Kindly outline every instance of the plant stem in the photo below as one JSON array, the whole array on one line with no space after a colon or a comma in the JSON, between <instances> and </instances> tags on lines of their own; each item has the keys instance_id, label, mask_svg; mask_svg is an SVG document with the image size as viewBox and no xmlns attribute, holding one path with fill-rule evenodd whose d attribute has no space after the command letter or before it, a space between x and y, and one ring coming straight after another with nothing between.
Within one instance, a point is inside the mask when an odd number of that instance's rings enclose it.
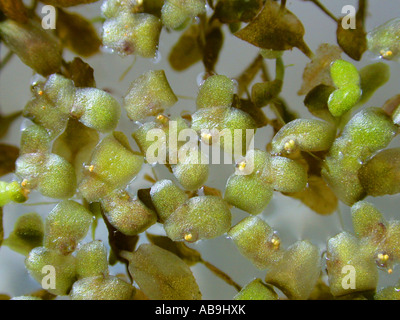
<instances>
[{"instance_id":1,"label":"plant stem","mask_svg":"<svg viewBox=\"0 0 400 320\"><path fill-rule=\"evenodd\" d=\"M331 13L325 6L321 4L319 0L308 0L314 3L316 5L327 15L331 18L337 23L338 22L338 18Z\"/></svg>"},{"instance_id":2,"label":"plant stem","mask_svg":"<svg viewBox=\"0 0 400 320\"><path fill-rule=\"evenodd\" d=\"M235 282L232 278L221 270L216 267L207 261L201 260L200 262L204 264L208 269L218 277L224 281L228 284L232 286L238 291L239 291L242 289L240 285Z\"/></svg>"},{"instance_id":3,"label":"plant stem","mask_svg":"<svg viewBox=\"0 0 400 320\"><path fill-rule=\"evenodd\" d=\"M2 61L0 63L0 69L1 71L12 58L14 56L14 52L10 51L9 51Z\"/></svg>"}]
</instances>

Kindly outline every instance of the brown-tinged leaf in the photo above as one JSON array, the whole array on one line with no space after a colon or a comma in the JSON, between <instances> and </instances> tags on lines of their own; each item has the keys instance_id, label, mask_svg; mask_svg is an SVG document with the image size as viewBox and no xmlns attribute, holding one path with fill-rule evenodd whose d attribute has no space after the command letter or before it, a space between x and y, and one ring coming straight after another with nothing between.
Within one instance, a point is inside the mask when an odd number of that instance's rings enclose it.
<instances>
[{"instance_id":1,"label":"brown-tinged leaf","mask_svg":"<svg viewBox=\"0 0 400 320\"><path fill-rule=\"evenodd\" d=\"M314 289L308 299L309 300L333 300L333 296L331 293L329 286L325 283L321 277L320 277L314 288Z\"/></svg>"},{"instance_id":2,"label":"brown-tinged leaf","mask_svg":"<svg viewBox=\"0 0 400 320\"><path fill-rule=\"evenodd\" d=\"M263 4L263 0L219 0L217 4L216 4L214 16L216 18L223 23L249 22L254 18L261 9Z\"/></svg>"},{"instance_id":3,"label":"brown-tinged leaf","mask_svg":"<svg viewBox=\"0 0 400 320\"><path fill-rule=\"evenodd\" d=\"M146 236L151 243L160 247L173 253L183 260L187 264L190 266L194 265L197 263L202 261L201 256L199 252L193 249L188 247L185 243L181 242L176 242L165 236L155 235L147 233L146 232Z\"/></svg>"},{"instance_id":4,"label":"brown-tinged leaf","mask_svg":"<svg viewBox=\"0 0 400 320\"><path fill-rule=\"evenodd\" d=\"M65 67L64 74L66 77L74 81L75 87L96 87L94 76L94 70L89 64L85 63L82 59L77 57L71 62L65 64L64 67Z\"/></svg>"},{"instance_id":5,"label":"brown-tinged leaf","mask_svg":"<svg viewBox=\"0 0 400 320\"><path fill-rule=\"evenodd\" d=\"M143 12L151 14L156 16L160 18L161 16L161 11L162 7L164 4L164 0L147 0L142 2Z\"/></svg>"},{"instance_id":6,"label":"brown-tinged leaf","mask_svg":"<svg viewBox=\"0 0 400 320\"><path fill-rule=\"evenodd\" d=\"M0 11L2 11L7 17L20 23L27 23L28 19L28 13L26 8L22 0L0 0Z\"/></svg>"},{"instance_id":7,"label":"brown-tinged leaf","mask_svg":"<svg viewBox=\"0 0 400 320\"><path fill-rule=\"evenodd\" d=\"M253 61L236 79L238 83L238 96L241 97L244 92L246 92L248 87L262 67L263 67L263 58L261 55L257 55L257 56Z\"/></svg>"},{"instance_id":8,"label":"brown-tinged leaf","mask_svg":"<svg viewBox=\"0 0 400 320\"><path fill-rule=\"evenodd\" d=\"M212 27L207 33L205 39L206 39L203 54L203 63L205 67L206 72L210 74L214 73L215 66L218 60L219 54L222 48L223 44L224 37L220 27Z\"/></svg>"},{"instance_id":9,"label":"brown-tinged leaf","mask_svg":"<svg viewBox=\"0 0 400 320\"><path fill-rule=\"evenodd\" d=\"M265 126L268 125L269 121L262 110L262 109L257 106L251 101L247 99L239 99L237 95L236 96L235 94L234 99L232 106L245 112L251 116L255 122L258 129Z\"/></svg>"},{"instance_id":10,"label":"brown-tinged leaf","mask_svg":"<svg viewBox=\"0 0 400 320\"><path fill-rule=\"evenodd\" d=\"M359 0L359 9L355 17L356 27L355 29L350 28L346 29L342 27L342 22L346 17L339 19L336 33L337 37L337 41L339 45L348 56L357 61L361 60L363 54L368 48L366 34L364 26L364 20L366 12L366 0Z\"/></svg>"},{"instance_id":11,"label":"brown-tinged leaf","mask_svg":"<svg viewBox=\"0 0 400 320\"><path fill-rule=\"evenodd\" d=\"M387 100L382 107L382 108L389 116L393 116L392 115L396 109L400 106L400 94L398 94L393 97Z\"/></svg>"},{"instance_id":12,"label":"brown-tinged leaf","mask_svg":"<svg viewBox=\"0 0 400 320\"><path fill-rule=\"evenodd\" d=\"M332 92L336 90L336 88L332 86L328 86L323 84L320 84L311 90L306 96L304 102L305 105L308 109L311 114L321 119L331 122L336 122L335 118L333 117L328 108L328 104L327 104L329 97Z\"/></svg>"},{"instance_id":13,"label":"brown-tinged leaf","mask_svg":"<svg viewBox=\"0 0 400 320\"><path fill-rule=\"evenodd\" d=\"M68 48L80 56L87 57L91 56L99 52L102 42L91 22L79 14L66 12L66 11L58 8L57 15L57 24L56 33L62 42L64 46Z\"/></svg>"},{"instance_id":14,"label":"brown-tinged leaf","mask_svg":"<svg viewBox=\"0 0 400 320\"><path fill-rule=\"evenodd\" d=\"M43 300L53 300L58 296L53 294L52 294L47 291L48 290L41 289L36 291L35 291L29 294L29 296L35 297L39 298Z\"/></svg>"},{"instance_id":15,"label":"brown-tinged leaf","mask_svg":"<svg viewBox=\"0 0 400 320\"><path fill-rule=\"evenodd\" d=\"M39 0L42 2L46 4L52 5L58 7L67 7L74 6L84 4L94 3L100 0Z\"/></svg>"},{"instance_id":16,"label":"brown-tinged leaf","mask_svg":"<svg viewBox=\"0 0 400 320\"><path fill-rule=\"evenodd\" d=\"M319 214L324 215L328 215L333 213L336 209L338 205L338 201L335 195L325 182L322 177L313 175L308 176L308 182L307 186L304 191L295 193L285 194L297 199L298 199L307 206L314 211Z\"/></svg>"},{"instance_id":17,"label":"brown-tinged leaf","mask_svg":"<svg viewBox=\"0 0 400 320\"><path fill-rule=\"evenodd\" d=\"M259 83L253 84L251 92L251 99L254 104L259 108L266 106L268 104L279 95L282 89L283 81L276 79L275 80Z\"/></svg>"},{"instance_id":18,"label":"brown-tinged leaf","mask_svg":"<svg viewBox=\"0 0 400 320\"><path fill-rule=\"evenodd\" d=\"M0 139L1 139L6 135L9 128L13 121L17 119L18 117L22 115L22 111L18 111L6 116L4 116L0 114Z\"/></svg>"},{"instance_id":19,"label":"brown-tinged leaf","mask_svg":"<svg viewBox=\"0 0 400 320\"><path fill-rule=\"evenodd\" d=\"M203 55L203 49L199 41L199 36L200 32L199 25L194 24L186 30L181 36L176 44L172 48L169 55L168 59L171 66L174 70L178 71L182 71L188 68L196 63L202 59Z\"/></svg>"},{"instance_id":20,"label":"brown-tinged leaf","mask_svg":"<svg viewBox=\"0 0 400 320\"><path fill-rule=\"evenodd\" d=\"M300 20L295 15L285 8L282 8L278 3L268 0L259 14L244 28L235 33L235 36L260 48L276 50L278 51L289 50L296 46L307 56L311 58L312 56L312 52L304 41L303 38L305 30Z\"/></svg>"},{"instance_id":21,"label":"brown-tinged leaf","mask_svg":"<svg viewBox=\"0 0 400 320\"><path fill-rule=\"evenodd\" d=\"M9 173L14 172L15 168L15 162L19 156L19 148L16 147L11 145L5 144L0 143L0 177Z\"/></svg>"},{"instance_id":22,"label":"brown-tinged leaf","mask_svg":"<svg viewBox=\"0 0 400 320\"><path fill-rule=\"evenodd\" d=\"M318 85L321 84L333 86L333 82L331 78L330 71L330 66L332 62L336 60L341 59L341 55L342 51L338 46L325 43L319 45L314 57L312 59L306 66L303 73L303 81L300 90L298 91L298 95L303 95L308 93L312 89Z\"/></svg>"}]
</instances>

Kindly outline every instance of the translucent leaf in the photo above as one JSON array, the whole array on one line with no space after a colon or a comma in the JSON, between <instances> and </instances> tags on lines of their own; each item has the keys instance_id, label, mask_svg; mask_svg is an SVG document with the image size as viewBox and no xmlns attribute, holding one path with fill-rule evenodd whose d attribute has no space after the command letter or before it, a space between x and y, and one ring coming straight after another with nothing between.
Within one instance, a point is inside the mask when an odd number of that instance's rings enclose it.
<instances>
[{"instance_id":1,"label":"translucent leaf","mask_svg":"<svg viewBox=\"0 0 400 320\"><path fill-rule=\"evenodd\" d=\"M257 83L252 86L251 95L251 99L256 106L260 108L265 106L273 99L277 97L280 93L282 88L283 82L280 80L274 80L265 82L259 83Z\"/></svg>"},{"instance_id":2,"label":"translucent leaf","mask_svg":"<svg viewBox=\"0 0 400 320\"><path fill-rule=\"evenodd\" d=\"M70 13L62 9L58 9L57 16L57 26L56 31L57 35L61 40L64 46L68 48L77 54L84 57L88 57L99 52L101 44L101 40L91 22L82 16L76 13Z\"/></svg>"},{"instance_id":3,"label":"translucent leaf","mask_svg":"<svg viewBox=\"0 0 400 320\"><path fill-rule=\"evenodd\" d=\"M26 23L28 20L28 14L27 9L26 9L22 0L0 0L0 11L2 11L7 17L16 21L20 23Z\"/></svg>"},{"instance_id":4,"label":"translucent leaf","mask_svg":"<svg viewBox=\"0 0 400 320\"><path fill-rule=\"evenodd\" d=\"M298 94L301 95L307 94L309 91L318 85L322 84L328 86L332 86L333 84L330 74L330 66L332 62L336 60L341 59L341 55L342 51L338 46L325 43L319 45L314 57L312 59L306 66L303 73L303 82L299 91Z\"/></svg>"},{"instance_id":5,"label":"translucent leaf","mask_svg":"<svg viewBox=\"0 0 400 320\"><path fill-rule=\"evenodd\" d=\"M96 87L94 76L94 69L90 67L90 65L86 63L80 58L77 57L71 62L66 63L64 66L65 68L64 75L68 78L74 81L74 87Z\"/></svg>"},{"instance_id":6,"label":"translucent leaf","mask_svg":"<svg viewBox=\"0 0 400 320\"><path fill-rule=\"evenodd\" d=\"M5 144L0 143L0 176L2 176L15 171L15 163L17 159L19 156L19 148L16 147L11 145Z\"/></svg>"},{"instance_id":7,"label":"translucent leaf","mask_svg":"<svg viewBox=\"0 0 400 320\"><path fill-rule=\"evenodd\" d=\"M174 254L153 244L142 244L129 258L129 269L130 273L146 296L153 300L201 300L201 294L195 279L189 267L184 261Z\"/></svg>"},{"instance_id":8,"label":"translucent leaf","mask_svg":"<svg viewBox=\"0 0 400 320\"><path fill-rule=\"evenodd\" d=\"M332 214L337 208L338 204L338 200L335 194L328 186L324 180L318 176L312 175L308 177L308 182L305 190L300 192L287 194L288 195L299 200L311 209L317 213L324 215Z\"/></svg>"},{"instance_id":9,"label":"translucent leaf","mask_svg":"<svg viewBox=\"0 0 400 320\"><path fill-rule=\"evenodd\" d=\"M362 95L358 103L361 105L366 103L374 93L377 90L387 82L389 81L390 77L390 68L387 64L380 62L372 64L366 66L359 71L360 76L361 80L360 84L362 92Z\"/></svg>"},{"instance_id":10,"label":"translucent leaf","mask_svg":"<svg viewBox=\"0 0 400 320\"><path fill-rule=\"evenodd\" d=\"M246 27L235 33L235 36L260 48L278 50L278 51L289 50L295 47L299 48L303 53L309 57L311 57L312 53L303 39L305 32L303 25L295 15L286 9L281 9L281 7L278 3L271 1L267 1L263 9Z\"/></svg>"},{"instance_id":11,"label":"translucent leaf","mask_svg":"<svg viewBox=\"0 0 400 320\"><path fill-rule=\"evenodd\" d=\"M19 217L14 226L14 229L7 239L4 241L4 245L8 246L12 250L24 255L28 255L31 250L36 247L42 246L43 242L44 230L44 225L41 217L36 213L28 213Z\"/></svg>"},{"instance_id":12,"label":"translucent leaf","mask_svg":"<svg viewBox=\"0 0 400 320\"><path fill-rule=\"evenodd\" d=\"M197 263L202 261L200 253L194 249L190 248L183 242L172 241L171 239L165 236L155 235L146 233L147 238L151 243L171 252L176 255L184 261L190 266L194 265Z\"/></svg>"},{"instance_id":13,"label":"translucent leaf","mask_svg":"<svg viewBox=\"0 0 400 320\"><path fill-rule=\"evenodd\" d=\"M368 49L375 54L381 58L388 60L398 60L400 55L400 48L398 40L399 32L400 18L394 18L377 27L368 33L367 37L368 45Z\"/></svg>"},{"instance_id":14,"label":"translucent leaf","mask_svg":"<svg viewBox=\"0 0 400 320\"><path fill-rule=\"evenodd\" d=\"M193 24L187 29L183 32L178 41L172 48L169 54L168 60L172 68L177 71L182 71L188 68L202 59L203 55L203 49L199 41L199 32L200 32L198 24Z\"/></svg>"},{"instance_id":15,"label":"translucent leaf","mask_svg":"<svg viewBox=\"0 0 400 320\"><path fill-rule=\"evenodd\" d=\"M278 296L272 287L263 283L261 279L255 279L249 283L237 294L232 298L235 300L278 300Z\"/></svg>"}]
</instances>

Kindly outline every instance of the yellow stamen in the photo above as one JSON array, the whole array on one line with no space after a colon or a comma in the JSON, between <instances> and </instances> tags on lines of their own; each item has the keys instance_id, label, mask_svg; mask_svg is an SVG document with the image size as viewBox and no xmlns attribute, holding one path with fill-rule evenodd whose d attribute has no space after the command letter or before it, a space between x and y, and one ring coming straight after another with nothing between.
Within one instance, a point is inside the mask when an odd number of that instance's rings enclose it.
<instances>
[{"instance_id":1,"label":"yellow stamen","mask_svg":"<svg viewBox=\"0 0 400 320\"><path fill-rule=\"evenodd\" d=\"M238 170L242 171L244 170L246 166L246 162L245 161L241 161L241 162L237 164L237 166Z\"/></svg>"},{"instance_id":2,"label":"yellow stamen","mask_svg":"<svg viewBox=\"0 0 400 320\"><path fill-rule=\"evenodd\" d=\"M187 241L191 241L193 239L193 235L190 233L184 235L184 240Z\"/></svg>"},{"instance_id":3,"label":"yellow stamen","mask_svg":"<svg viewBox=\"0 0 400 320\"><path fill-rule=\"evenodd\" d=\"M288 140L284 145L284 150L288 153L292 152L296 145L296 142L292 139Z\"/></svg>"}]
</instances>

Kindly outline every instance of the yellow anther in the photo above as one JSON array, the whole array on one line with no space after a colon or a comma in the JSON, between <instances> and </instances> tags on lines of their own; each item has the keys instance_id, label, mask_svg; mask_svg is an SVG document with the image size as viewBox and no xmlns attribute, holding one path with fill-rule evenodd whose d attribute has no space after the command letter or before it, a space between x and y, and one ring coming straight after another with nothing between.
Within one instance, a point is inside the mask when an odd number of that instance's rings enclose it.
<instances>
[{"instance_id":1,"label":"yellow anther","mask_svg":"<svg viewBox=\"0 0 400 320\"><path fill-rule=\"evenodd\" d=\"M392 274L393 270L392 269L388 269L388 274Z\"/></svg>"},{"instance_id":2,"label":"yellow anther","mask_svg":"<svg viewBox=\"0 0 400 320\"><path fill-rule=\"evenodd\" d=\"M389 260L389 256L388 254L384 254L380 253L379 255L378 253L378 259L383 262L387 262Z\"/></svg>"},{"instance_id":3,"label":"yellow anther","mask_svg":"<svg viewBox=\"0 0 400 320\"><path fill-rule=\"evenodd\" d=\"M42 106L41 109L44 110L46 109L46 106Z\"/></svg>"},{"instance_id":4,"label":"yellow anther","mask_svg":"<svg viewBox=\"0 0 400 320\"><path fill-rule=\"evenodd\" d=\"M279 247L280 245L280 239L278 238L274 237L271 239L271 243L276 247Z\"/></svg>"},{"instance_id":5,"label":"yellow anther","mask_svg":"<svg viewBox=\"0 0 400 320\"><path fill-rule=\"evenodd\" d=\"M159 114L156 118L160 123L165 124L167 121L168 123L169 118L162 114Z\"/></svg>"},{"instance_id":6,"label":"yellow anther","mask_svg":"<svg viewBox=\"0 0 400 320\"><path fill-rule=\"evenodd\" d=\"M25 179L21 182L21 185L24 189L27 185L28 183L28 181L29 180Z\"/></svg>"},{"instance_id":7,"label":"yellow anther","mask_svg":"<svg viewBox=\"0 0 400 320\"><path fill-rule=\"evenodd\" d=\"M190 233L184 235L184 240L187 241L191 241L193 239L193 235Z\"/></svg>"},{"instance_id":8,"label":"yellow anther","mask_svg":"<svg viewBox=\"0 0 400 320\"><path fill-rule=\"evenodd\" d=\"M204 142L208 144L212 138L212 135L211 134L206 132L202 132L201 134L201 138Z\"/></svg>"},{"instance_id":9,"label":"yellow anther","mask_svg":"<svg viewBox=\"0 0 400 320\"><path fill-rule=\"evenodd\" d=\"M288 140L284 145L284 150L288 153L292 152L296 145L296 142L292 139Z\"/></svg>"},{"instance_id":10,"label":"yellow anther","mask_svg":"<svg viewBox=\"0 0 400 320\"><path fill-rule=\"evenodd\" d=\"M238 170L243 171L246 167L246 163L245 161L241 161L241 162L237 164L237 166Z\"/></svg>"},{"instance_id":11,"label":"yellow anther","mask_svg":"<svg viewBox=\"0 0 400 320\"><path fill-rule=\"evenodd\" d=\"M89 172L93 172L94 170L94 165L85 165L85 170L86 168Z\"/></svg>"},{"instance_id":12,"label":"yellow anther","mask_svg":"<svg viewBox=\"0 0 400 320\"><path fill-rule=\"evenodd\" d=\"M385 51L387 50L381 50L380 53L383 58L388 58L392 56L393 54L394 53L390 50Z\"/></svg>"},{"instance_id":13,"label":"yellow anther","mask_svg":"<svg viewBox=\"0 0 400 320\"><path fill-rule=\"evenodd\" d=\"M44 93L41 89L38 93L41 97Z\"/></svg>"}]
</instances>

